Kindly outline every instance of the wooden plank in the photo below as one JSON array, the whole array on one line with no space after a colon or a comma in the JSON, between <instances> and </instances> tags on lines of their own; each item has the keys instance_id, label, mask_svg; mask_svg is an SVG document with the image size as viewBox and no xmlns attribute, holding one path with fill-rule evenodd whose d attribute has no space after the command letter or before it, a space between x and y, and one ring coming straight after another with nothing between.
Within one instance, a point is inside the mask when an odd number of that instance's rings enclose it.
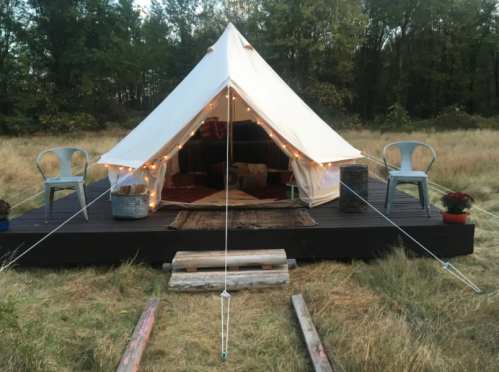
<instances>
[{"instance_id":1,"label":"wooden plank","mask_svg":"<svg viewBox=\"0 0 499 372\"><path fill-rule=\"evenodd\" d=\"M150 299L149 299L133 333L131 339L116 371L119 372L134 372L138 371L140 362L148 340L150 336L160 305L160 297L155 297Z\"/></svg>"},{"instance_id":2,"label":"wooden plank","mask_svg":"<svg viewBox=\"0 0 499 372\"><path fill-rule=\"evenodd\" d=\"M233 267L248 266L265 266L270 269L274 265L282 265L287 263L286 253L284 249L273 249L275 250L228 251L227 256L227 266ZM191 268L225 267L225 251L204 251L200 252L184 251L178 251L172 264L174 269Z\"/></svg>"},{"instance_id":3,"label":"wooden plank","mask_svg":"<svg viewBox=\"0 0 499 372\"><path fill-rule=\"evenodd\" d=\"M231 271L227 271L227 290L233 291L247 289L277 288L290 285L289 273L286 264L270 270L262 271L249 270ZM219 270L200 271L193 273L187 273L179 269L174 269L168 285L168 290L176 292L193 292L220 291L224 289L225 285L225 270Z\"/></svg>"},{"instance_id":4,"label":"wooden plank","mask_svg":"<svg viewBox=\"0 0 499 372\"><path fill-rule=\"evenodd\" d=\"M301 294L299 294L292 296L292 303L298 319L305 341L310 358L315 372L334 372L325 353L321 342L308 310Z\"/></svg>"}]
</instances>

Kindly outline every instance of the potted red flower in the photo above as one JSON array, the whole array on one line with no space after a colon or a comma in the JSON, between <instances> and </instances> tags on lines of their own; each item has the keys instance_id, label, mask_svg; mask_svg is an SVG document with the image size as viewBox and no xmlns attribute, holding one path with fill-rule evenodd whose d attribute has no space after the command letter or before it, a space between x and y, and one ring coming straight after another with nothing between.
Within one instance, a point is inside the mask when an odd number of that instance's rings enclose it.
<instances>
[{"instance_id":1,"label":"potted red flower","mask_svg":"<svg viewBox=\"0 0 499 372\"><path fill-rule=\"evenodd\" d=\"M4 231L8 229L9 227L9 215L11 207L9 203L3 200L0 200L0 231Z\"/></svg>"},{"instance_id":2,"label":"potted red flower","mask_svg":"<svg viewBox=\"0 0 499 372\"><path fill-rule=\"evenodd\" d=\"M471 196L465 193L449 193L443 196L441 200L442 204L445 208L447 212L440 212L443 216L444 222L449 223L460 224L464 224L468 215L471 214L465 212L466 209L470 209L474 200Z\"/></svg>"}]
</instances>

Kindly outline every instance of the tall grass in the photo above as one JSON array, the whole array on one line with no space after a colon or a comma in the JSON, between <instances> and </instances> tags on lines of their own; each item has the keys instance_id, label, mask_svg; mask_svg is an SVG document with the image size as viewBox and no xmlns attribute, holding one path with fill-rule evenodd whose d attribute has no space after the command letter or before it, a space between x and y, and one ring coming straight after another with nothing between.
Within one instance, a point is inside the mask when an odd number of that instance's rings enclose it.
<instances>
[{"instance_id":1,"label":"tall grass","mask_svg":"<svg viewBox=\"0 0 499 372\"><path fill-rule=\"evenodd\" d=\"M166 289L168 275L144 265L125 264L111 268L98 267L67 269L16 268L0 273L0 370L7 372L30 371L114 371L148 297L159 295L162 299L162 306L142 363L141 371L309 371L310 364L290 300L292 294L303 294L327 353L348 371L418 371L439 372L499 370L499 296L497 280L499 276L499 223L488 216L473 210L471 218L477 223L474 255L449 259L484 291L478 295L446 272L432 259L407 257L402 249L396 247L388 258L346 263L332 261L299 263L300 267L291 272L291 288L232 293L228 360L221 361L220 298L218 293L192 294L169 293ZM472 132L385 134L364 131L341 133L356 147L379 157L386 143L407 139L429 143L437 151L437 159L429 178L457 191L465 191L477 197L477 203L495 212L499 210L497 162L499 151L493 144L499 142L499 132ZM416 153L416 168L424 168L422 157L429 153ZM370 170L383 177L383 169L370 163ZM98 139L108 146L115 137ZM432 202L437 203L440 195L432 191ZM398 163L394 152L388 155L391 162ZM94 149L101 154L108 149Z\"/></svg>"}]
</instances>

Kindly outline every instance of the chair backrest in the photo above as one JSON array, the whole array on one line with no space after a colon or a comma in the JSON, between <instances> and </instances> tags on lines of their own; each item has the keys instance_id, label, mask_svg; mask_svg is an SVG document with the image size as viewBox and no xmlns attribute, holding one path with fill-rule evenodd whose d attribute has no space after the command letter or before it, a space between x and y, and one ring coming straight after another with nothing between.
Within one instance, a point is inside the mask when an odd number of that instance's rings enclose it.
<instances>
[{"instance_id":1,"label":"chair backrest","mask_svg":"<svg viewBox=\"0 0 499 372\"><path fill-rule=\"evenodd\" d=\"M427 174L435 160L436 156L435 152L432 147L426 144L418 142L408 141L401 141L399 142L391 143L384 148L383 153L383 158L388 171L388 167L385 156L385 152L387 148L394 145L398 148L401 154L401 171L408 172L412 171L412 156L415 148L419 146L424 146L428 148L432 151L433 158L428 167L426 171Z\"/></svg>"},{"instance_id":2,"label":"chair backrest","mask_svg":"<svg viewBox=\"0 0 499 372\"><path fill-rule=\"evenodd\" d=\"M55 148L44 151L38 155L36 162L39 169L45 179L47 179L44 173L39 164L39 160L43 154L48 152L52 152L56 154L59 160L60 166L60 177L72 177L71 160L72 156L76 151L80 151L84 153L86 158L84 173L84 178L86 177L86 173L88 162L88 153L82 149L69 147L58 147L60 148Z\"/></svg>"}]
</instances>

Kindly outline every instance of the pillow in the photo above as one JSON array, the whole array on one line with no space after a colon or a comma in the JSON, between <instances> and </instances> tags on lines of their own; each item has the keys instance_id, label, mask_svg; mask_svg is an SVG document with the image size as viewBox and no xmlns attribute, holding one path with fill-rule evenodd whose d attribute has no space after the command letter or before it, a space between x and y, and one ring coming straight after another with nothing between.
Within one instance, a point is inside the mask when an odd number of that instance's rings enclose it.
<instances>
[{"instance_id":1,"label":"pillow","mask_svg":"<svg viewBox=\"0 0 499 372\"><path fill-rule=\"evenodd\" d=\"M241 188L242 190L247 189L262 188L267 186L266 177L267 176L261 173L248 173L242 177L242 183Z\"/></svg>"},{"instance_id":2,"label":"pillow","mask_svg":"<svg viewBox=\"0 0 499 372\"><path fill-rule=\"evenodd\" d=\"M247 165L249 173L256 174L263 174L265 177L266 180L267 176L267 165L265 164L254 164L248 163L245 165Z\"/></svg>"},{"instance_id":3,"label":"pillow","mask_svg":"<svg viewBox=\"0 0 499 372\"><path fill-rule=\"evenodd\" d=\"M204 124L202 124L199 130L201 135L201 139L212 140L223 140L227 139L227 122L223 121L218 121L218 117L212 117L206 119Z\"/></svg>"},{"instance_id":4,"label":"pillow","mask_svg":"<svg viewBox=\"0 0 499 372\"><path fill-rule=\"evenodd\" d=\"M241 189L242 178L248 173L248 166L244 163L237 163L229 165L228 178L228 190L237 190ZM227 185L227 180L224 174L224 185Z\"/></svg>"}]
</instances>

